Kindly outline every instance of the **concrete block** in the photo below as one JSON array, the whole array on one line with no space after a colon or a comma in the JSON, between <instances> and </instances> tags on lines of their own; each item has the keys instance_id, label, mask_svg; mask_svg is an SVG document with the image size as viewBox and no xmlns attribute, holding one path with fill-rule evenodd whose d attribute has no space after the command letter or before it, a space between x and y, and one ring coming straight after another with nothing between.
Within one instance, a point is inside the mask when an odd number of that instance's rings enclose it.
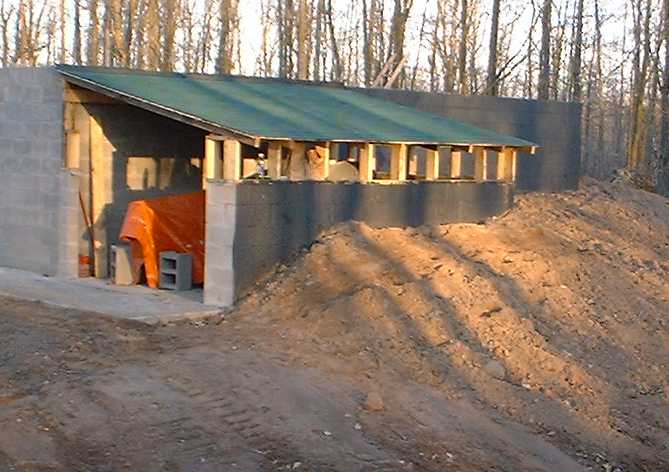
<instances>
[{"instance_id":1,"label":"concrete block","mask_svg":"<svg viewBox=\"0 0 669 472\"><path fill-rule=\"evenodd\" d=\"M179 253L172 251L165 251L160 253L159 258L159 267L160 273L159 282L160 288L171 290L190 290L192 287L192 255L185 253Z\"/></svg>"},{"instance_id":2,"label":"concrete block","mask_svg":"<svg viewBox=\"0 0 669 472\"><path fill-rule=\"evenodd\" d=\"M109 270L110 278L115 285L133 285L132 268L132 261L130 245L118 243L110 246L110 254L109 261L110 265Z\"/></svg>"}]
</instances>

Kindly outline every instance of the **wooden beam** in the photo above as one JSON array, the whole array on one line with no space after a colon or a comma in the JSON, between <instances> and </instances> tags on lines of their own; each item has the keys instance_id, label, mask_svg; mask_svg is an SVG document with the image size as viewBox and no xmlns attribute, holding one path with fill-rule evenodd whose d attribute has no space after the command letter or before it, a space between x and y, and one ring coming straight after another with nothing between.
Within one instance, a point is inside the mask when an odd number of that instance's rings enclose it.
<instances>
[{"instance_id":1,"label":"wooden beam","mask_svg":"<svg viewBox=\"0 0 669 472\"><path fill-rule=\"evenodd\" d=\"M290 158L288 168L288 176L290 180L300 181L306 179L308 174L307 168L308 164L306 154L306 145L302 142L291 141L289 144L290 150Z\"/></svg>"},{"instance_id":2,"label":"wooden beam","mask_svg":"<svg viewBox=\"0 0 669 472\"><path fill-rule=\"evenodd\" d=\"M80 133L76 131L68 131L66 134L66 158L65 167L68 169L79 169L80 165Z\"/></svg>"},{"instance_id":3,"label":"wooden beam","mask_svg":"<svg viewBox=\"0 0 669 472\"><path fill-rule=\"evenodd\" d=\"M221 143L206 136L205 141L205 153L202 171L202 185L203 189L206 189L207 183L207 179L219 179L222 177L221 172Z\"/></svg>"},{"instance_id":4,"label":"wooden beam","mask_svg":"<svg viewBox=\"0 0 669 472\"><path fill-rule=\"evenodd\" d=\"M498 155L497 175L497 179L501 181L511 182L515 181L516 175L516 167L517 151L512 148L505 148Z\"/></svg>"},{"instance_id":5,"label":"wooden beam","mask_svg":"<svg viewBox=\"0 0 669 472\"><path fill-rule=\"evenodd\" d=\"M107 192L107 184L111 176L111 171L106 177L105 152L105 139L100 123L94 118L90 116L90 181L92 206L91 213L91 222L93 226L93 239L92 243L94 258L94 274L96 278L106 278L108 273L108 254L106 224L103 211L108 203Z\"/></svg>"},{"instance_id":6,"label":"wooden beam","mask_svg":"<svg viewBox=\"0 0 669 472\"><path fill-rule=\"evenodd\" d=\"M392 150L390 166L390 176L392 180L401 181L405 181L407 177L408 151L408 146L405 144L401 144L397 145L392 145Z\"/></svg>"},{"instance_id":7,"label":"wooden beam","mask_svg":"<svg viewBox=\"0 0 669 472\"><path fill-rule=\"evenodd\" d=\"M316 180L328 180L329 174L329 169L331 154L331 143L327 143L323 146L316 146L315 151L318 157L318 164L316 169L312 169L312 178ZM313 172L314 170L317 172Z\"/></svg>"},{"instance_id":8,"label":"wooden beam","mask_svg":"<svg viewBox=\"0 0 669 472\"><path fill-rule=\"evenodd\" d=\"M282 175L282 145L278 142L268 142L267 170L268 174L271 179L275 180L279 179Z\"/></svg>"},{"instance_id":9,"label":"wooden beam","mask_svg":"<svg viewBox=\"0 0 669 472\"><path fill-rule=\"evenodd\" d=\"M366 143L360 148L359 161L359 180L365 183L373 181L373 175L376 163L375 152L375 145L371 143Z\"/></svg>"},{"instance_id":10,"label":"wooden beam","mask_svg":"<svg viewBox=\"0 0 669 472\"><path fill-rule=\"evenodd\" d=\"M409 147L408 168L408 176L413 176L415 179L418 175L418 156L416 152L415 147Z\"/></svg>"},{"instance_id":11,"label":"wooden beam","mask_svg":"<svg viewBox=\"0 0 669 472\"><path fill-rule=\"evenodd\" d=\"M261 144L260 138L254 138L245 136L238 133L231 132L224 130L219 130L214 133L209 134L207 138L217 141L224 141L230 139L239 141L244 144L250 146L254 147L259 148Z\"/></svg>"},{"instance_id":12,"label":"wooden beam","mask_svg":"<svg viewBox=\"0 0 669 472\"><path fill-rule=\"evenodd\" d=\"M426 180L439 180L439 166L440 162L438 150L426 149Z\"/></svg>"},{"instance_id":13,"label":"wooden beam","mask_svg":"<svg viewBox=\"0 0 669 472\"><path fill-rule=\"evenodd\" d=\"M229 139L223 140L223 179L237 181L241 179L242 161L242 144L239 140Z\"/></svg>"},{"instance_id":14,"label":"wooden beam","mask_svg":"<svg viewBox=\"0 0 669 472\"><path fill-rule=\"evenodd\" d=\"M450 178L455 179L462 177L462 151L454 151L452 150L450 154Z\"/></svg>"},{"instance_id":15,"label":"wooden beam","mask_svg":"<svg viewBox=\"0 0 669 472\"><path fill-rule=\"evenodd\" d=\"M118 103L108 96L79 87L74 86L66 83L64 90L64 102L74 104L111 104Z\"/></svg>"},{"instance_id":16,"label":"wooden beam","mask_svg":"<svg viewBox=\"0 0 669 472\"><path fill-rule=\"evenodd\" d=\"M480 147L475 147L473 152L474 158L474 174L475 180L481 182L487 180L487 154L484 148Z\"/></svg>"}]
</instances>

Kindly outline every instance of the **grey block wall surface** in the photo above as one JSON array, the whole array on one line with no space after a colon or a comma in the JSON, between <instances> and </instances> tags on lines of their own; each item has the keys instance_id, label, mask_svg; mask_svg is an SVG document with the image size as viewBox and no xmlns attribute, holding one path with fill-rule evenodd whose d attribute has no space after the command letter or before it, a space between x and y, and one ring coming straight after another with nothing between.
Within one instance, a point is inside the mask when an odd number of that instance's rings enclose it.
<instances>
[{"instance_id":1,"label":"grey block wall surface","mask_svg":"<svg viewBox=\"0 0 669 472\"><path fill-rule=\"evenodd\" d=\"M361 221L374 227L400 227L443 224L453 222L475 222L501 213L513 205L513 185L499 182L476 183L472 182L414 182L396 185L314 182L248 181L239 183L211 181L207 189L205 279L204 302L211 305L231 306L237 298L247 292L259 278L266 274L276 263L290 259L302 248L313 243L319 233L340 222L351 220Z\"/></svg>"},{"instance_id":2,"label":"grey block wall surface","mask_svg":"<svg viewBox=\"0 0 669 472\"><path fill-rule=\"evenodd\" d=\"M390 100L409 107L459 120L483 128L525 139L536 143L541 147L536 155L520 154L518 164L517 189L521 191L558 191L577 188L580 174L581 120L581 105L577 103L515 99L510 98L483 96L463 96L434 93L379 89L359 89L354 90L379 98Z\"/></svg>"},{"instance_id":3,"label":"grey block wall surface","mask_svg":"<svg viewBox=\"0 0 669 472\"><path fill-rule=\"evenodd\" d=\"M73 192L70 186L76 178L68 174L62 174L63 144L63 82L53 69L43 68L0 68L0 265L27 270L42 274L55 275L62 262L61 273L71 273L73 261L67 257L72 248L59 240L71 231L66 221L73 218Z\"/></svg>"}]
</instances>

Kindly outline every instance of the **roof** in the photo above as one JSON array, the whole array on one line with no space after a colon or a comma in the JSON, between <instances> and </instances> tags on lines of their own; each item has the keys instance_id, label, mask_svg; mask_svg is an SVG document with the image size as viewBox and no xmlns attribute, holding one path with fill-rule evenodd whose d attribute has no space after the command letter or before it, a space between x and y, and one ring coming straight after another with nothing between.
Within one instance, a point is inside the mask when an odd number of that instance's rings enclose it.
<instances>
[{"instance_id":1,"label":"roof","mask_svg":"<svg viewBox=\"0 0 669 472\"><path fill-rule=\"evenodd\" d=\"M278 140L425 144L440 145L476 145L522 147L535 147L534 143L514 137L497 133L437 115L423 112L342 87L316 83L232 76L199 75L151 72L121 69L58 65L57 69L69 82L211 131L231 132L252 139Z\"/></svg>"}]
</instances>

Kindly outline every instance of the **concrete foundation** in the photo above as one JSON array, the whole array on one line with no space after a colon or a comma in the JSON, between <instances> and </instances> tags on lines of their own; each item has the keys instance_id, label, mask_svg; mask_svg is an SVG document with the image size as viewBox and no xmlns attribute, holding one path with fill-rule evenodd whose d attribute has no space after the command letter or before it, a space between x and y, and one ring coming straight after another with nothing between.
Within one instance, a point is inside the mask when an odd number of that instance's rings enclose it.
<instances>
[{"instance_id":1,"label":"concrete foundation","mask_svg":"<svg viewBox=\"0 0 669 472\"><path fill-rule=\"evenodd\" d=\"M399 227L442 224L452 222L474 222L501 213L513 205L513 185L500 182L415 182L394 185L315 182L265 182L249 181L240 183L209 181L207 193L205 279L205 304L228 306L252 287L255 281L279 262L287 260L302 248L311 244L320 232L340 222L351 220L362 221L374 227Z\"/></svg>"}]
</instances>

